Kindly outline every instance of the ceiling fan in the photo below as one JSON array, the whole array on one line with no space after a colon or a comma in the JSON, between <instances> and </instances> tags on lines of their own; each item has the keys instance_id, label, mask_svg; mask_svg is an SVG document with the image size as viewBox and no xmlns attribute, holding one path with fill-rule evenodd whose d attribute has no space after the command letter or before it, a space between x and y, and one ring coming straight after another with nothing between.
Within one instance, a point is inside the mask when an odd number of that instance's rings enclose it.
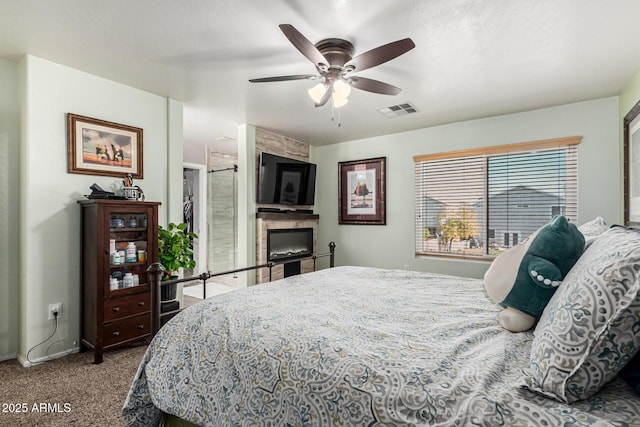
<instances>
[{"instance_id":1,"label":"ceiling fan","mask_svg":"<svg viewBox=\"0 0 640 427\"><path fill-rule=\"evenodd\" d=\"M354 45L348 41L337 38L324 39L314 44L290 24L281 24L279 27L292 44L309 60L315 65L318 74L303 74L250 79L251 83L274 82L296 80L312 80L321 79L320 83L308 90L309 96L314 100L316 108L324 105L333 97L333 107L338 108L346 104L352 87L362 90L379 94L392 95L398 94L401 89L387 83L372 79L352 75L352 73L362 71L384 63L397 57L414 48L416 44L409 38L403 39L380 46L354 57Z\"/></svg>"}]
</instances>

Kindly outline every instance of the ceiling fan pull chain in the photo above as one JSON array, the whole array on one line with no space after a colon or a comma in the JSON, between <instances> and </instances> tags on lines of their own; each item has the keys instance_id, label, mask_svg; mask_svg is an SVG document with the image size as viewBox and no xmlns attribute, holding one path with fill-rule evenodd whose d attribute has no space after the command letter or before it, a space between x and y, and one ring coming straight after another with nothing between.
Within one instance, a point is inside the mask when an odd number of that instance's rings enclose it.
<instances>
[{"instance_id":1,"label":"ceiling fan pull chain","mask_svg":"<svg viewBox=\"0 0 640 427\"><path fill-rule=\"evenodd\" d=\"M332 105L334 104L332 102L331 109L331 121L333 122L337 121L335 119L335 112L336 108ZM338 114L337 126L340 127L341 127L341 117L340 108L337 108Z\"/></svg>"}]
</instances>

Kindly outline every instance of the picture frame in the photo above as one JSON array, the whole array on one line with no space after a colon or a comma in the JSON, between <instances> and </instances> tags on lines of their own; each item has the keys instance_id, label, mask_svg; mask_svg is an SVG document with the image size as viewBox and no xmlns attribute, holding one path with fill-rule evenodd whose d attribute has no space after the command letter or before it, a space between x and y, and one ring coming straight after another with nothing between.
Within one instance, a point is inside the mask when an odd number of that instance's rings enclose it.
<instances>
[{"instance_id":1,"label":"picture frame","mask_svg":"<svg viewBox=\"0 0 640 427\"><path fill-rule=\"evenodd\" d=\"M339 162L338 180L339 194L339 224L386 225L386 157L378 157L369 159Z\"/></svg>"},{"instance_id":2,"label":"picture frame","mask_svg":"<svg viewBox=\"0 0 640 427\"><path fill-rule=\"evenodd\" d=\"M289 168L284 168L279 171L278 177L279 195L279 203L284 204L298 204L301 187L302 177L302 173L301 171Z\"/></svg>"},{"instance_id":3,"label":"picture frame","mask_svg":"<svg viewBox=\"0 0 640 427\"><path fill-rule=\"evenodd\" d=\"M143 179L143 129L99 119L68 113L67 118L68 148L68 173L122 177L130 175L134 178Z\"/></svg>"},{"instance_id":4,"label":"picture frame","mask_svg":"<svg viewBox=\"0 0 640 427\"><path fill-rule=\"evenodd\" d=\"M640 101L638 101L630 111L625 116L623 120L623 138L624 164L623 168L624 194L624 224L631 227L640 227Z\"/></svg>"}]
</instances>

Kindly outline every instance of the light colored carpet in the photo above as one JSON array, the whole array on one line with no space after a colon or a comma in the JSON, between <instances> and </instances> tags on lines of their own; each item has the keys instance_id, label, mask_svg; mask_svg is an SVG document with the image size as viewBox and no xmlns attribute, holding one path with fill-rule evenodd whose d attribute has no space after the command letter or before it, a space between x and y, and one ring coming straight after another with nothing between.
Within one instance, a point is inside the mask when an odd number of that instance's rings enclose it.
<instances>
[{"instance_id":1,"label":"light colored carpet","mask_svg":"<svg viewBox=\"0 0 640 427\"><path fill-rule=\"evenodd\" d=\"M120 426L124 425L120 417L121 410L129 388L146 349L146 344L112 351L104 353L104 363L97 365L93 364L93 353L89 351L70 355L59 359L28 368L22 367L16 359L0 362L0 426ZM17 408L27 410L24 412L16 412Z\"/></svg>"}]
</instances>

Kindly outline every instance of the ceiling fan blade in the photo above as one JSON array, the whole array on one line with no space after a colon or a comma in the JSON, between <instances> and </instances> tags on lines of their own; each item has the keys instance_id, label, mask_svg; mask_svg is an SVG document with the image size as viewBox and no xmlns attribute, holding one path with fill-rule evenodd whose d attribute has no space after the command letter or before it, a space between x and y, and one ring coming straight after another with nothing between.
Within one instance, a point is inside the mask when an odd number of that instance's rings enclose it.
<instances>
[{"instance_id":1,"label":"ceiling fan blade","mask_svg":"<svg viewBox=\"0 0 640 427\"><path fill-rule=\"evenodd\" d=\"M347 62L344 66L345 68L349 68L353 67L354 71L361 71L382 64L399 56L414 48L415 44L410 38L406 38L380 46L359 55Z\"/></svg>"},{"instance_id":2,"label":"ceiling fan blade","mask_svg":"<svg viewBox=\"0 0 640 427\"><path fill-rule=\"evenodd\" d=\"M286 81L295 80L312 80L320 76L309 74L301 74L299 75L293 75L281 76L261 78L253 79L248 80L253 83L272 82Z\"/></svg>"},{"instance_id":3,"label":"ceiling fan blade","mask_svg":"<svg viewBox=\"0 0 640 427\"><path fill-rule=\"evenodd\" d=\"M315 65L320 68L328 67L330 64L321 52L309 40L290 24L281 24L279 27L291 43L308 59Z\"/></svg>"},{"instance_id":4,"label":"ceiling fan blade","mask_svg":"<svg viewBox=\"0 0 640 427\"><path fill-rule=\"evenodd\" d=\"M366 78L353 76L348 79L348 83L353 87L362 90L375 93L387 95L396 95L400 93L401 89L392 85L377 80Z\"/></svg>"},{"instance_id":5,"label":"ceiling fan blade","mask_svg":"<svg viewBox=\"0 0 640 427\"><path fill-rule=\"evenodd\" d=\"M315 107L320 107L325 105L331 97L332 93L332 89L330 88L328 88L325 92L321 99L318 103L315 103Z\"/></svg>"}]
</instances>

